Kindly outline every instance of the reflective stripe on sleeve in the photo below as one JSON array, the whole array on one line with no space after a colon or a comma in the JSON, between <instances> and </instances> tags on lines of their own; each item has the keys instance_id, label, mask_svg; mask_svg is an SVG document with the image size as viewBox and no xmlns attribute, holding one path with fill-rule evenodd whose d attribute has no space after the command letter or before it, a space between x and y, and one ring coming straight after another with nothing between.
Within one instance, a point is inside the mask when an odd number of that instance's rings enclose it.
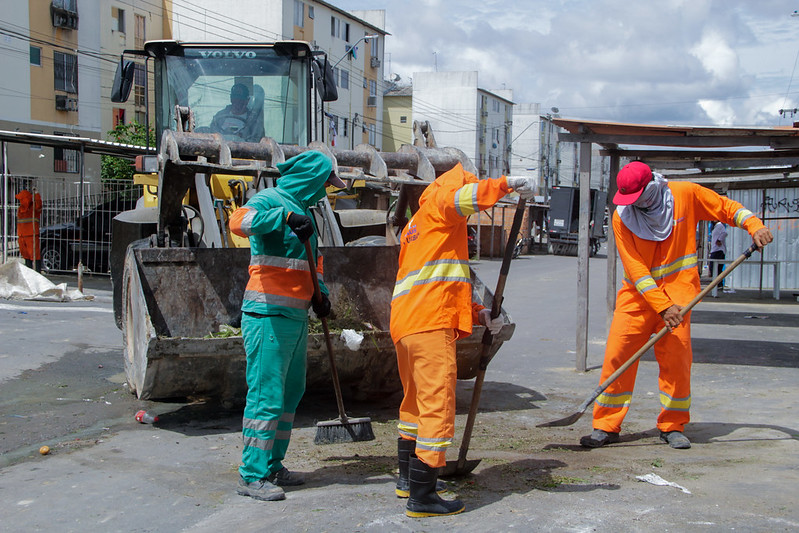
<instances>
[{"instance_id":1,"label":"reflective stripe on sleeve","mask_svg":"<svg viewBox=\"0 0 799 533\"><path fill-rule=\"evenodd\" d=\"M638 292L642 294L657 287L656 283L651 275L646 275L638 279L634 284Z\"/></svg>"},{"instance_id":2,"label":"reflective stripe on sleeve","mask_svg":"<svg viewBox=\"0 0 799 533\"><path fill-rule=\"evenodd\" d=\"M742 228L745 221L754 216L752 212L745 208L740 208L735 214L733 218L736 226Z\"/></svg>"},{"instance_id":3,"label":"reflective stripe on sleeve","mask_svg":"<svg viewBox=\"0 0 799 533\"><path fill-rule=\"evenodd\" d=\"M478 212L479 210L477 199L478 184L466 184L455 192L455 206L456 210L461 216L466 217Z\"/></svg>"},{"instance_id":4,"label":"reflective stripe on sleeve","mask_svg":"<svg viewBox=\"0 0 799 533\"><path fill-rule=\"evenodd\" d=\"M248 236L253 234L252 231L252 222L256 212L254 209L244 208L248 210L242 218L240 226L240 231Z\"/></svg>"}]
</instances>

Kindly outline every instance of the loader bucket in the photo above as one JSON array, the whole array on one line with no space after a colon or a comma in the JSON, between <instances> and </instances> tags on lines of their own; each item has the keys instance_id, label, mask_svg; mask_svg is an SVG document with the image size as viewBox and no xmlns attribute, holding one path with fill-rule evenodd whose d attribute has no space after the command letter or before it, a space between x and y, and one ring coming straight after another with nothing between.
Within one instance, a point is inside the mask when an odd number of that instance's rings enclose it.
<instances>
[{"instance_id":1,"label":"loader bucket","mask_svg":"<svg viewBox=\"0 0 799 533\"><path fill-rule=\"evenodd\" d=\"M122 321L127 381L140 399L162 400L176 398L201 397L243 401L246 394L246 362L242 338L238 336L207 338L209 334L218 332L221 325L240 326L242 296L248 277L249 249L185 248L151 248L147 239L131 244L126 255L122 289L123 297ZM337 368L344 395L359 399L368 399L401 391L394 348L389 331L390 302L397 269L398 246L370 246L366 247L323 247L325 279L335 316L346 315L362 325L363 342L352 351L340 337L340 331L331 330ZM307 388L309 392L328 392L333 389L323 333L309 333L308 343ZM477 375L483 327L478 326L470 337L459 340L457 345L458 379L471 379ZM491 293L473 272L474 299L490 307ZM504 312L506 324L494 340L493 353L513 334L514 326Z\"/></svg>"}]
</instances>

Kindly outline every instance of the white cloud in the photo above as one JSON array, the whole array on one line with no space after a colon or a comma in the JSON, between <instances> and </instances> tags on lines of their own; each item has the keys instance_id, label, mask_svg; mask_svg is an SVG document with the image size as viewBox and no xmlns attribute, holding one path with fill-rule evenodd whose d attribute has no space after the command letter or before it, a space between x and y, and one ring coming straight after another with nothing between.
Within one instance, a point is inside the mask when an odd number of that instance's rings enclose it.
<instances>
[{"instance_id":1,"label":"white cloud","mask_svg":"<svg viewBox=\"0 0 799 533\"><path fill-rule=\"evenodd\" d=\"M646 123L687 124L775 125L781 121L775 101L791 103L799 100L799 79L792 82L799 44L799 17L789 16L794 7L780 0L664 0L657 2L631 2L627 0L529 0L522 2L507 0L383 0L344 0L333 3L345 9L386 9L388 37L385 51L390 54L391 71L409 78L413 72L479 70L480 85L488 90L503 86L512 89L516 103L540 103L543 110L558 106L566 117Z\"/></svg>"}]
</instances>

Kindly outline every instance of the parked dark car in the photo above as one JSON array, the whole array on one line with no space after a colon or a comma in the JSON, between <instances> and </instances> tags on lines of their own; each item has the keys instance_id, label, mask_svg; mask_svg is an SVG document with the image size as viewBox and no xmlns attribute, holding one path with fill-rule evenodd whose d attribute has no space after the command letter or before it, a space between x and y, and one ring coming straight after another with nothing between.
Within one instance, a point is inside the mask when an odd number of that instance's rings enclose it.
<instances>
[{"instance_id":1,"label":"parked dark car","mask_svg":"<svg viewBox=\"0 0 799 533\"><path fill-rule=\"evenodd\" d=\"M111 235L113 218L120 213L135 208L136 199L126 198L115 198L98 205L73 221L41 228L40 232L43 270L48 272L57 271L70 271L76 269L79 261L83 262L84 268L96 273L108 273L110 268Z\"/></svg>"}]
</instances>

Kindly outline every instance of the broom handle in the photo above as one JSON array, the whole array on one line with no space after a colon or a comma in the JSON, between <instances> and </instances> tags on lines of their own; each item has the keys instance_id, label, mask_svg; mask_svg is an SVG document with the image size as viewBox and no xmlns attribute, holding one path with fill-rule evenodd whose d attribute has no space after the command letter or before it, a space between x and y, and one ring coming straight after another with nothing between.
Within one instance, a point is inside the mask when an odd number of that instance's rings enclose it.
<instances>
[{"instance_id":1,"label":"broom handle","mask_svg":"<svg viewBox=\"0 0 799 533\"><path fill-rule=\"evenodd\" d=\"M490 350L493 343L493 335L486 326L482 339L480 361L472 395L472 399L460 448L457 465L458 470L462 470L465 464L468 449L480 399L486 368L491 359ZM524 214L526 201L520 197L515 212L502 263L500 268L500 272L493 298L491 317L495 318L500 315L505 285L515 243L515 236L519 232Z\"/></svg>"},{"instance_id":2,"label":"broom handle","mask_svg":"<svg viewBox=\"0 0 799 533\"><path fill-rule=\"evenodd\" d=\"M643 346L629 359L624 363L603 382L595 390L592 395L583 402L579 409L584 412L590 404L594 402L605 389L612 383L658 341L668 333L668 327L665 326ZM753 253L759 248L754 243L745 251L726 269L717 276L678 313L683 317L730 273Z\"/></svg>"},{"instance_id":3,"label":"broom handle","mask_svg":"<svg viewBox=\"0 0 799 533\"><path fill-rule=\"evenodd\" d=\"M341 422L346 424L348 419L345 413L340 385L334 358L332 345L327 322L326 317L320 317L323 329L331 370L332 379L334 387L337 405ZM315 260L309 241L305 241L305 249L307 257L314 289L314 298L317 302L321 302L321 293L317 276Z\"/></svg>"}]
</instances>

